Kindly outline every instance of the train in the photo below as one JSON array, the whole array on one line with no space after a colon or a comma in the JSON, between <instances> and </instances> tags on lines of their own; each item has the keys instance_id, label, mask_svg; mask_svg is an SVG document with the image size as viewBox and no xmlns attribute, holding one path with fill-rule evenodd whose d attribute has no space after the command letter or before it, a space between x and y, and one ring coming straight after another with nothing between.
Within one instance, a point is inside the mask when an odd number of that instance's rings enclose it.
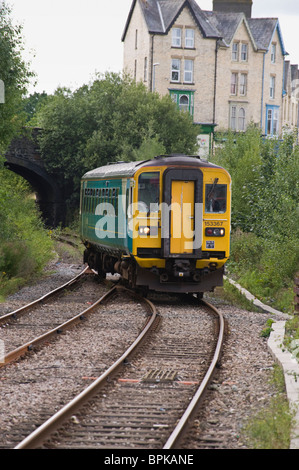
<instances>
[{"instance_id":1,"label":"train","mask_svg":"<svg viewBox=\"0 0 299 470\"><path fill-rule=\"evenodd\" d=\"M112 163L89 171L81 177L80 202L80 237L85 247L84 261L103 278L108 273L118 273L129 287L143 292L154 291L173 293L191 293L201 298L205 292L212 291L218 286L222 286L225 266L230 252L231 202L231 177L224 168L203 160L195 155L172 154L157 156L149 160Z\"/></svg>"}]
</instances>

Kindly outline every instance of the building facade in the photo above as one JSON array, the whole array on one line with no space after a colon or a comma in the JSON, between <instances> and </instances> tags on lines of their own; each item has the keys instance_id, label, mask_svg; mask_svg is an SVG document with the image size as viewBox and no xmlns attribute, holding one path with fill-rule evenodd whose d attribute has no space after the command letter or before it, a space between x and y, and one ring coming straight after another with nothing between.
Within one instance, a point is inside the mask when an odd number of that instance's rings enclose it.
<instances>
[{"instance_id":1,"label":"building facade","mask_svg":"<svg viewBox=\"0 0 299 470\"><path fill-rule=\"evenodd\" d=\"M250 122L261 128L263 134L270 136L281 134L286 118L290 112L290 100L286 98L293 88L286 88L286 53L278 18L251 18L252 0L230 1L214 0L213 11L203 11L195 0L133 0L122 38L124 45L124 71L132 75L136 81L143 81L150 91L154 91L162 95L169 94L180 110L190 112L195 123L200 125L199 143L204 149L209 147L210 137L215 128L221 130L245 131ZM293 71L290 65L289 79Z\"/></svg>"}]
</instances>

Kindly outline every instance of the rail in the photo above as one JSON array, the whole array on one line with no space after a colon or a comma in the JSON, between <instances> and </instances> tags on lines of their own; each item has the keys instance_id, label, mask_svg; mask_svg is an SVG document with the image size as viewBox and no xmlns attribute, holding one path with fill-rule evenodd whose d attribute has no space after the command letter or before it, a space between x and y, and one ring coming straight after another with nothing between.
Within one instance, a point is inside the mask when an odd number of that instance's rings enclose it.
<instances>
[{"instance_id":1,"label":"rail","mask_svg":"<svg viewBox=\"0 0 299 470\"><path fill-rule=\"evenodd\" d=\"M190 420L197 410L201 400L210 382L219 361L221 353L224 337L224 319L221 313L212 305L205 301L202 302L215 312L218 317L219 321L219 328L217 344L215 350L214 355L209 368L205 376L196 392L193 397L189 405L176 426L163 448L166 449L170 449L174 448L182 437L182 436L185 431Z\"/></svg>"},{"instance_id":2,"label":"rail","mask_svg":"<svg viewBox=\"0 0 299 470\"><path fill-rule=\"evenodd\" d=\"M28 311L37 305L42 303L51 297L55 296L60 292L76 283L82 276L90 271L89 267L86 267L83 271L73 278L66 283L51 291L39 298L34 301L27 304L19 308L0 317L0 326L6 323L11 319L15 319Z\"/></svg>"},{"instance_id":3,"label":"rail","mask_svg":"<svg viewBox=\"0 0 299 470\"><path fill-rule=\"evenodd\" d=\"M99 391L109 377L115 374L129 357L143 341L153 325L157 317L157 311L154 305L147 299L143 299L151 311L151 315L147 320L142 331L132 344L114 364L110 367L88 387L43 424L16 446L15 449L29 449L36 448L64 422L73 415L75 410L76 410L89 400ZM117 286L112 289L126 289ZM108 292L104 297L110 293Z\"/></svg>"}]
</instances>

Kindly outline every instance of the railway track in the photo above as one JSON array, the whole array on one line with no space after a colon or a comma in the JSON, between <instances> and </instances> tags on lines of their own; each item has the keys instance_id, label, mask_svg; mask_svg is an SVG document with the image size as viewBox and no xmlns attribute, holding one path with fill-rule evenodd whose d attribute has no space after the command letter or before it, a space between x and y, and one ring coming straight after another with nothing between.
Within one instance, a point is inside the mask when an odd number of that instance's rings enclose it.
<instances>
[{"instance_id":1,"label":"railway track","mask_svg":"<svg viewBox=\"0 0 299 470\"><path fill-rule=\"evenodd\" d=\"M160 316L153 302L143 299L150 313L141 332L126 351L118 357L114 364L97 377L92 378L92 383L24 439L14 448L18 449L44 447L49 448L71 448L162 449L179 448L188 426L195 414L219 360L224 334L224 322L220 313L209 304L203 309L194 305L186 309L186 305L181 305L180 313L176 304L176 314L172 313L172 308L168 303L159 305ZM128 292L117 288L117 292Z\"/></svg>"},{"instance_id":2,"label":"railway track","mask_svg":"<svg viewBox=\"0 0 299 470\"><path fill-rule=\"evenodd\" d=\"M86 267L81 273L62 285L44 295L36 300L25 305L0 317L0 336L5 345L5 355L3 359L0 363L0 367L5 366L31 351L41 344L66 330L78 322L84 320L85 316L95 308L102 300L98 302L99 294L99 289L95 289L92 283L89 289L86 289L86 280L96 275ZM78 297L81 304L88 300L90 306L82 311L78 309L78 314L74 315L74 308L75 302L78 306Z\"/></svg>"}]
</instances>

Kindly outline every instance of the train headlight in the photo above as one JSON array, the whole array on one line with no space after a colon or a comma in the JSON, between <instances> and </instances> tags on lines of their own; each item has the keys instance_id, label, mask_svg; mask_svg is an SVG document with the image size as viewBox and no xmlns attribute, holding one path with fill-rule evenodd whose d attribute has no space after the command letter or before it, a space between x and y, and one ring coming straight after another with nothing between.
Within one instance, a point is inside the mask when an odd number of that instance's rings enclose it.
<instances>
[{"instance_id":1,"label":"train headlight","mask_svg":"<svg viewBox=\"0 0 299 470\"><path fill-rule=\"evenodd\" d=\"M205 235L208 237L224 237L225 235L225 229L223 228L215 228L209 227L205 229Z\"/></svg>"},{"instance_id":2,"label":"train headlight","mask_svg":"<svg viewBox=\"0 0 299 470\"><path fill-rule=\"evenodd\" d=\"M146 235L146 236L150 234L151 230L150 227L146 226L147 227L139 227L139 234L142 235Z\"/></svg>"}]
</instances>

